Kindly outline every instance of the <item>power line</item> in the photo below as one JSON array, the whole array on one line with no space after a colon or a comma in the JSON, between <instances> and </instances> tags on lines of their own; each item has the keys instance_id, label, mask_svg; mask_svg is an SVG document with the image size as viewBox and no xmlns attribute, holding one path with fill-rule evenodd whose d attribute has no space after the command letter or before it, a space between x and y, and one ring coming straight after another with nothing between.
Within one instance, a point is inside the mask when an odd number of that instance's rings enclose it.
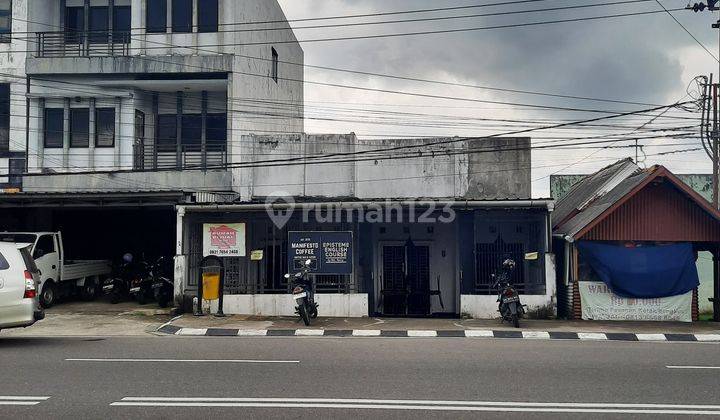
<instances>
[{"instance_id":1,"label":"power line","mask_svg":"<svg viewBox=\"0 0 720 420\"><path fill-rule=\"evenodd\" d=\"M671 11L666 8L659 0L654 0L684 31L701 47L716 61L720 62L720 60L697 38L671 13ZM673 9L676 10L678 9Z\"/></svg>"}]
</instances>

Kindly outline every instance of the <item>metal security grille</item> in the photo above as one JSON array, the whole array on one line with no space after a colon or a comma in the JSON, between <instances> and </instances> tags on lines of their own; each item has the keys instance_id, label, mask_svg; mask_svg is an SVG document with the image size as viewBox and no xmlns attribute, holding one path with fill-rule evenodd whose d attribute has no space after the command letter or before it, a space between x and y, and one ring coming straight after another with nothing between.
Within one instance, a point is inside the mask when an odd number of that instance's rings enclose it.
<instances>
[{"instance_id":1,"label":"metal security grille","mask_svg":"<svg viewBox=\"0 0 720 420\"><path fill-rule=\"evenodd\" d=\"M524 244L520 243L507 243L503 241L502 237L498 236L498 239L492 243L480 243L476 244L476 271L475 292L478 294L493 294L497 292L493 286L495 281L492 276L501 266L504 260L510 258L516 262L516 266L511 279L512 284L517 288L520 293L524 293L525 289L525 270L524 263L525 253Z\"/></svg>"},{"instance_id":2,"label":"metal security grille","mask_svg":"<svg viewBox=\"0 0 720 420\"><path fill-rule=\"evenodd\" d=\"M247 265L243 258L234 257L236 258L224 258L225 271L224 286L224 293L229 294L252 294L257 293L257 286L256 282L250 280L247 274Z\"/></svg>"}]
</instances>

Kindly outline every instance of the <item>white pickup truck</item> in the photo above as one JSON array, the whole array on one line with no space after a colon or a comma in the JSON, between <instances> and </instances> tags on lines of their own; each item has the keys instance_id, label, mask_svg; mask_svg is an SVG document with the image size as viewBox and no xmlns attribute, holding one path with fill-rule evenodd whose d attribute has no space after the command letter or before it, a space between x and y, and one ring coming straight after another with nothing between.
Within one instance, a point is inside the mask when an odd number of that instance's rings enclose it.
<instances>
[{"instance_id":1,"label":"white pickup truck","mask_svg":"<svg viewBox=\"0 0 720 420\"><path fill-rule=\"evenodd\" d=\"M66 260L61 232L6 232L0 234L0 241L14 243L20 248L29 246L33 257L40 272L40 278L39 287L41 304L46 308L51 307L60 296L78 294L83 298L89 300L94 299L100 291L104 277L110 275L112 270L111 262L104 260Z\"/></svg>"}]
</instances>

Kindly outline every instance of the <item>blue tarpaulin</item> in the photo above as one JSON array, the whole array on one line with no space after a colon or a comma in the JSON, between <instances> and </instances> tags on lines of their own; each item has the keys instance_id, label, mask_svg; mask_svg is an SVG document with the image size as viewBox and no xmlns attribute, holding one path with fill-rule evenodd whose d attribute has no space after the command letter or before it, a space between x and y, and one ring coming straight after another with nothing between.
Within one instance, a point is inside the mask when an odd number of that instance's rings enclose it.
<instances>
[{"instance_id":1,"label":"blue tarpaulin","mask_svg":"<svg viewBox=\"0 0 720 420\"><path fill-rule=\"evenodd\" d=\"M646 246L630 247L583 241L577 243L582 258L591 266L603 282L617 295L628 298L660 298L685 294L699 286L699 280L695 260L695 254L691 244L687 243L657 246Z\"/></svg>"}]
</instances>

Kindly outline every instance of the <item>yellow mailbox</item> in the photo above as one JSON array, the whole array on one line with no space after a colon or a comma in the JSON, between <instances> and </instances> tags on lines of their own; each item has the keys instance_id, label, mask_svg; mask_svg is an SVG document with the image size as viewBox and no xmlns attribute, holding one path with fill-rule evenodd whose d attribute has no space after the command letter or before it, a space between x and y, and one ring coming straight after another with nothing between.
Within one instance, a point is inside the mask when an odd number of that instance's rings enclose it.
<instances>
[{"instance_id":1,"label":"yellow mailbox","mask_svg":"<svg viewBox=\"0 0 720 420\"><path fill-rule=\"evenodd\" d=\"M218 300L220 296L220 282L221 274L216 272L208 272L202 274L202 298L209 301L214 300Z\"/></svg>"}]
</instances>

